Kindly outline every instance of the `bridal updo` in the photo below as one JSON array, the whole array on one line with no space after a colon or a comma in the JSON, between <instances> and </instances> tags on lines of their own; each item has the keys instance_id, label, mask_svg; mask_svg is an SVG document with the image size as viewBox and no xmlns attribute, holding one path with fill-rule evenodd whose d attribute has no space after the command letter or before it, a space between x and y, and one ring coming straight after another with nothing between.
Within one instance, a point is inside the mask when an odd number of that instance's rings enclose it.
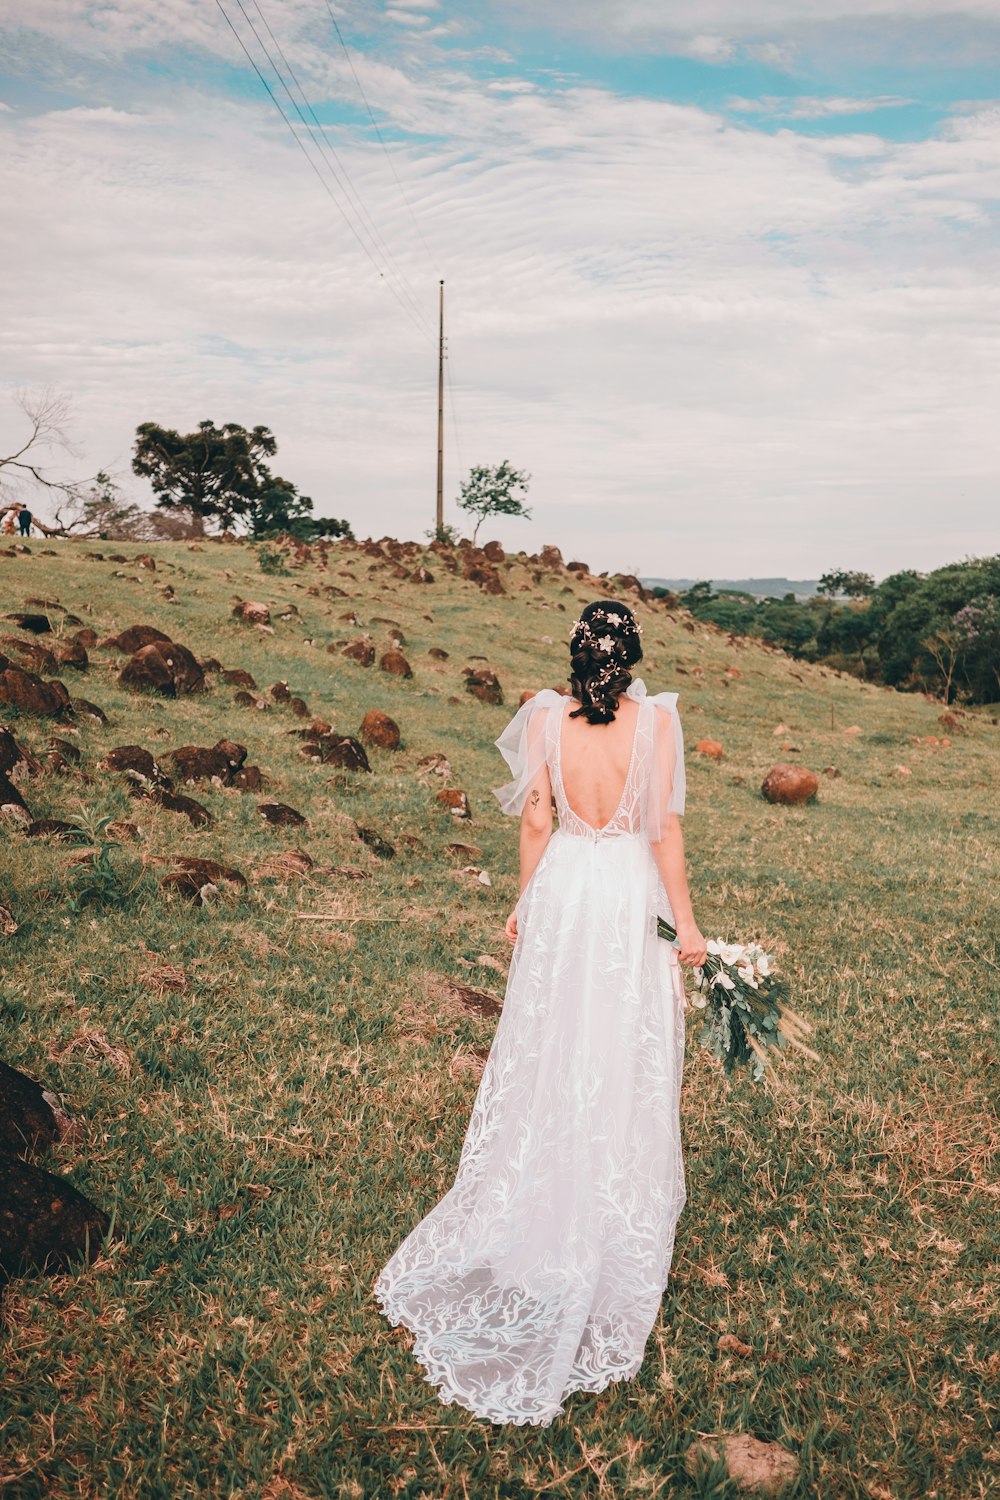
<instances>
[{"instance_id":1,"label":"bridal updo","mask_svg":"<svg viewBox=\"0 0 1000 1500\"><path fill-rule=\"evenodd\" d=\"M632 682L631 668L642 659L641 629L631 609L624 604L602 600L588 604L572 627L570 638L571 673L569 680L572 694L581 705L569 717L583 716L592 724L608 724L614 720L620 698Z\"/></svg>"}]
</instances>

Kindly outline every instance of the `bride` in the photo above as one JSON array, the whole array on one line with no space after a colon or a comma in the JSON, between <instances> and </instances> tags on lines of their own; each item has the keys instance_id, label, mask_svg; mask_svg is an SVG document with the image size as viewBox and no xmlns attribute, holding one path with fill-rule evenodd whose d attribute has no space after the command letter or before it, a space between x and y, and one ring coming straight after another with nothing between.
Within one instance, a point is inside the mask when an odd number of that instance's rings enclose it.
<instances>
[{"instance_id":1,"label":"bride","mask_svg":"<svg viewBox=\"0 0 1000 1500\"><path fill-rule=\"evenodd\" d=\"M706 945L691 912L679 818L684 806L683 743L674 692L650 696L629 671L642 657L639 625L626 605L600 600L585 607L570 636L572 699L544 689L523 705L497 743L514 778L496 794L505 812L520 815L520 898L505 927L515 946L502 1014L470 1120L454 1186L399 1247L377 1279L376 1295L388 1319L413 1331L415 1356L442 1398L495 1423L549 1425L573 1391L595 1392L636 1373L666 1285L677 1221L686 1196L678 1115L684 1042L683 989L677 963L703 963ZM656 935L657 913L677 930L679 951Z\"/></svg>"}]
</instances>

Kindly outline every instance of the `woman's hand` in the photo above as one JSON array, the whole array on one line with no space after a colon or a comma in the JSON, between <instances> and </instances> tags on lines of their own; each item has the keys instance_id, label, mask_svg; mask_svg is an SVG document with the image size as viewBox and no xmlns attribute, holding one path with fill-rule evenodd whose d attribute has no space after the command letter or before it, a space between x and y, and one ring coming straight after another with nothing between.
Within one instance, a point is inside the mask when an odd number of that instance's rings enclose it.
<instances>
[{"instance_id":1,"label":"woman's hand","mask_svg":"<svg viewBox=\"0 0 1000 1500\"><path fill-rule=\"evenodd\" d=\"M705 938L695 924L682 926L678 925L677 930L679 961L687 965L696 966L703 965L707 956L707 947Z\"/></svg>"},{"instance_id":2,"label":"woman's hand","mask_svg":"<svg viewBox=\"0 0 1000 1500\"><path fill-rule=\"evenodd\" d=\"M507 938L512 944L516 943L518 935L518 922L516 908L510 914L505 924L504 931Z\"/></svg>"}]
</instances>

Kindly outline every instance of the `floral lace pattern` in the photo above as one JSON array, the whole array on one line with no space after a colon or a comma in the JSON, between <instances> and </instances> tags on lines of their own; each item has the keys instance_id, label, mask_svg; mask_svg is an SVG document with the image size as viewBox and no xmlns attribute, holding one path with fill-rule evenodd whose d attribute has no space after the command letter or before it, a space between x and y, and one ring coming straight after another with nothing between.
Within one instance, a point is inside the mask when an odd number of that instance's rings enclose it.
<instances>
[{"instance_id":1,"label":"floral lace pattern","mask_svg":"<svg viewBox=\"0 0 1000 1500\"><path fill-rule=\"evenodd\" d=\"M414 1332L414 1354L441 1397L495 1423L548 1425L573 1391L597 1391L636 1372L666 1284L677 1221L686 1197L678 1116L684 1033L682 990L673 949L656 937L655 916L670 911L642 823L656 761L655 700L640 701L631 764L618 809L609 823L595 831L572 812L561 781L558 726L565 701L553 693L543 741L560 823L519 903L519 931L502 1014L470 1119L454 1185L400 1246L377 1279L376 1295L388 1319Z\"/></svg>"}]
</instances>

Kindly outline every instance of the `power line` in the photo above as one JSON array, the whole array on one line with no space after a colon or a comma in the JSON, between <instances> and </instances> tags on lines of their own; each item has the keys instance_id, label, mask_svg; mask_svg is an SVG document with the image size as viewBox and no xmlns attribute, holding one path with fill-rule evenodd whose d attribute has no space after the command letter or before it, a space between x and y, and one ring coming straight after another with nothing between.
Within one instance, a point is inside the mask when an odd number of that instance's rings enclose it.
<instances>
[{"instance_id":1,"label":"power line","mask_svg":"<svg viewBox=\"0 0 1000 1500\"><path fill-rule=\"evenodd\" d=\"M430 263L433 269L436 258L431 250L423 233L422 227L411 202L397 173L395 165L378 124L354 64L352 56L348 48L329 0L325 0L331 21L348 63L378 140L385 155L403 201L408 210Z\"/></svg>"},{"instance_id":2,"label":"power line","mask_svg":"<svg viewBox=\"0 0 1000 1500\"><path fill-rule=\"evenodd\" d=\"M360 193L353 184L349 170L330 141L291 64L272 29L259 0L251 0L316 129L309 124L276 64L262 40L242 0L236 0L239 7L293 107L322 155L326 157L335 181L353 206L374 249L380 251L391 268L418 318L425 324L428 335L433 333L431 325L408 278L396 261Z\"/></svg>"},{"instance_id":3,"label":"power line","mask_svg":"<svg viewBox=\"0 0 1000 1500\"><path fill-rule=\"evenodd\" d=\"M378 275L422 337L427 337L426 330L416 321L413 314L392 283L385 275L334 193L299 135L277 96L247 47L220 0L216 0L216 5L233 34L254 71L289 130L295 142L305 157L327 195L337 208L360 247Z\"/></svg>"}]
</instances>

